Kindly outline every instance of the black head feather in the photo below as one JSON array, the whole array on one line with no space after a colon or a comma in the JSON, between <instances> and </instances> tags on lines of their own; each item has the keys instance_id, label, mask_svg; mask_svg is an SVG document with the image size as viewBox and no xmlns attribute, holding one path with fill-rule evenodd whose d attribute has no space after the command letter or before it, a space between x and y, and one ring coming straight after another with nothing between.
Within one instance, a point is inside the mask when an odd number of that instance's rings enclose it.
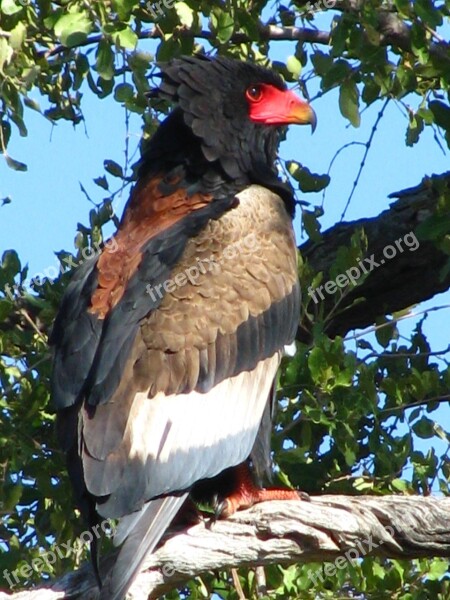
<instances>
[{"instance_id":1,"label":"black head feather","mask_svg":"<svg viewBox=\"0 0 450 600\"><path fill-rule=\"evenodd\" d=\"M249 109L245 94L249 86L264 83L285 91L286 86L282 78L274 71L246 62L242 62L223 57L212 58L201 56L178 58L161 65L161 86L151 94L174 103L176 107L159 128L145 152L141 172L161 169L157 164L167 167L167 162L188 164L198 180L199 174L203 180L202 188L207 192L212 185L216 194L222 186L235 193L250 183L259 183L271 188L286 197L291 196L290 190L278 179L275 164L280 135L280 127L254 123L249 117ZM181 156L181 152L187 152L188 156Z\"/></svg>"}]
</instances>

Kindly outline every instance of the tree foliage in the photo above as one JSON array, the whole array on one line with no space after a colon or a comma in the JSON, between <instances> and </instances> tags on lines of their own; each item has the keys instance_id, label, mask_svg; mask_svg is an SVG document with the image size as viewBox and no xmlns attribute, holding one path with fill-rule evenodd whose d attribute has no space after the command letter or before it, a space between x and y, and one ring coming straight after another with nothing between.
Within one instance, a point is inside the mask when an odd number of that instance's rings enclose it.
<instances>
[{"instance_id":1,"label":"tree foliage","mask_svg":"<svg viewBox=\"0 0 450 600\"><path fill-rule=\"evenodd\" d=\"M298 82L307 95L311 89L322 95L339 88L337 111L354 127L358 127L368 105L395 102L409 117L404 141L409 147L419 143L425 126L433 129L437 143L450 147L450 48L445 39L450 11L450 2L396 0L292 2L288 6L256 0L138 2L134 0L87 2L83 0L1 0L0 15L0 150L11 169L27 170L20 156L10 156L8 146L12 136L26 136L27 109L37 110L47 119L82 124L84 96L96 96L100 107L107 97L143 117L144 139L154 131L160 114L169 108L144 95L157 83L155 62L200 51L215 52L268 65L271 47L281 40L290 40L291 55L273 65L290 82ZM445 348L432 349L423 330L425 315L408 338L400 336L397 315L380 314L373 334L361 335L354 342L326 335L328 321L339 309L343 291L327 312L305 293L301 322L308 335L298 342L297 355L283 364L278 395L279 404L273 441L277 480L311 493L382 494L448 494L450 473L450 428L436 417L436 411L449 397L450 375ZM134 171L105 159L105 173L94 181L106 198L90 211L88 224L78 226L75 250L59 253L60 275L27 285L27 271L14 249L4 251L0 268L0 384L2 389L0 432L0 586L9 587L1 578L4 568L11 572L64 542L73 541L51 566L34 568L16 585L25 587L73 568L86 556L86 549L74 540L84 528L72 507L63 456L56 446L49 397L50 353L46 342L54 315L73 266L101 244L103 226L116 218L113 211L114 187L129 185ZM265 570L267 594L269 598L393 598L406 600L450 597L450 582L445 561L432 558L409 562L364 558L328 576L321 565L273 566ZM300 260L300 274L304 289L317 289L327 276L333 279L367 257L367 240L362 229L338 251L327 274L314 272L307 260ZM208 574L169 594L166 598L205 598L214 593L229 599L241 597L236 579L229 572ZM450 191L444 185L434 213L417 233L419 239L431 241L439 251L450 254ZM314 173L293 159L284 166L301 194L325 189L331 176ZM321 209L301 205L303 225L312 243L321 245ZM259 580L253 568L238 573L244 597L256 597ZM449 263L437 277L448 274Z\"/></svg>"}]
</instances>

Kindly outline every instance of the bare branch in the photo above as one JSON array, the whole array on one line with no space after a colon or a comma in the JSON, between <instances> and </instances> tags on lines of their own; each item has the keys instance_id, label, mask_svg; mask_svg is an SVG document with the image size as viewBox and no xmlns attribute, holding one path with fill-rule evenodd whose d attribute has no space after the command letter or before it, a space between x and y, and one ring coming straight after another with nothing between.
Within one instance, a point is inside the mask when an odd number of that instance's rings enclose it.
<instances>
[{"instance_id":1,"label":"bare branch","mask_svg":"<svg viewBox=\"0 0 450 600\"><path fill-rule=\"evenodd\" d=\"M137 600L155 598L175 587L207 571L229 569L259 565L338 561L331 568L339 568L348 561L368 555L395 558L450 557L450 498L415 497L411 496L356 497L330 496L311 497L311 502L284 501L263 503L210 526L205 522L171 535L157 551L147 557L143 570L130 591L130 599ZM88 565L76 572L68 574L44 588L7 596L0 594L0 600L51 600L81 597L85 600L96 598L96 587ZM311 585L321 575L311 573Z\"/></svg>"}]
</instances>

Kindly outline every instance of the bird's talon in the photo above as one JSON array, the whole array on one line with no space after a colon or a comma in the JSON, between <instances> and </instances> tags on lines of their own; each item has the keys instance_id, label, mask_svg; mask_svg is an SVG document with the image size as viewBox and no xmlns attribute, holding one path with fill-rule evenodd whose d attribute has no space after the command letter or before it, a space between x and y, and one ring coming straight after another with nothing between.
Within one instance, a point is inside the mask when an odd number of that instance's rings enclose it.
<instances>
[{"instance_id":1,"label":"bird's talon","mask_svg":"<svg viewBox=\"0 0 450 600\"><path fill-rule=\"evenodd\" d=\"M222 501L215 507L214 516L215 520L226 518L229 514L229 503L227 499L226 499Z\"/></svg>"}]
</instances>

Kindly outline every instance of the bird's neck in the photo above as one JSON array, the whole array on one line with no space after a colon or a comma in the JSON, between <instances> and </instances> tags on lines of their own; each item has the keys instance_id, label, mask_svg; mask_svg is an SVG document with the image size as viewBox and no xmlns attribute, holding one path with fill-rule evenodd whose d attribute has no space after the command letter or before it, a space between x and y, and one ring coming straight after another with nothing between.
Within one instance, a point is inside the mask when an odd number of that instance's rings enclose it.
<instances>
[{"instance_id":1,"label":"bird's neck","mask_svg":"<svg viewBox=\"0 0 450 600\"><path fill-rule=\"evenodd\" d=\"M233 178L225 171L221 157L211 162L206 159L202 150L202 140L194 134L184 121L181 109L177 108L163 122L144 150L139 171L139 178L166 173L176 172L179 177L180 172L184 173L184 184L190 193L212 194L218 199L237 194L252 183L262 185L279 194L285 202L288 212L292 215L294 206L291 189L278 178L275 165L279 133L276 129L259 132L260 138L256 142L250 155L239 156L240 148L236 148L233 158L239 166Z\"/></svg>"}]
</instances>

